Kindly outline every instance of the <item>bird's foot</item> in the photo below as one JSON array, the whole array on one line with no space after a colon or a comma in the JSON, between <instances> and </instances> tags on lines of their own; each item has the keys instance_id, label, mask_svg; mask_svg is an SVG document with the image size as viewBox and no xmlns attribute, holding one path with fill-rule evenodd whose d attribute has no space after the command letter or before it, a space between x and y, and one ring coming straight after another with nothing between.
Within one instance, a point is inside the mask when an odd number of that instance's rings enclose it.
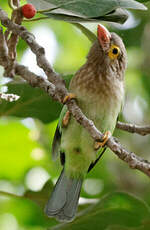
<instances>
[{"instance_id":1,"label":"bird's foot","mask_svg":"<svg viewBox=\"0 0 150 230\"><path fill-rule=\"evenodd\" d=\"M68 124L70 119L70 112L68 110L63 118L62 123L63 127L67 127Z\"/></svg>"},{"instance_id":2,"label":"bird's foot","mask_svg":"<svg viewBox=\"0 0 150 230\"><path fill-rule=\"evenodd\" d=\"M106 131L104 134L101 143L99 140L98 142L96 141L94 145L94 149L97 150L102 147L104 147L106 143L111 136L112 135L110 131Z\"/></svg>"},{"instance_id":3,"label":"bird's foot","mask_svg":"<svg viewBox=\"0 0 150 230\"><path fill-rule=\"evenodd\" d=\"M76 97L76 95L72 93L69 93L68 95L64 97L63 101L63 105L64 104L68 101L72 99L75 99Z\"/></svg>"}]
</instances>

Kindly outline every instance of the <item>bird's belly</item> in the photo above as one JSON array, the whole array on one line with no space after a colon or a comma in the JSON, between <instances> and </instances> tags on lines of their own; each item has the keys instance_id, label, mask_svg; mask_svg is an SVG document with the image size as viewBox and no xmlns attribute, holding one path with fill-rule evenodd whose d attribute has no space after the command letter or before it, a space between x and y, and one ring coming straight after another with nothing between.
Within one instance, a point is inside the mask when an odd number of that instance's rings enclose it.
<instances>
[{"instance_id":1,"label":"bird's belly","mask_svg":"<svg viewBox=\"0 0 150 230\"><path fill-rule=\"evenodd\" d=\"M67 128L63 130L61 142L61 148L63 152L65 152L66 159L65 164L65 168L68 173L71 176L76 177L80 177L84 176L88 169L91 162L95 161L96 157L96 152L93 145L94 143L92 138L91 138L89 133L73 118L72 117Z\"/></svg>"}]
</instances>

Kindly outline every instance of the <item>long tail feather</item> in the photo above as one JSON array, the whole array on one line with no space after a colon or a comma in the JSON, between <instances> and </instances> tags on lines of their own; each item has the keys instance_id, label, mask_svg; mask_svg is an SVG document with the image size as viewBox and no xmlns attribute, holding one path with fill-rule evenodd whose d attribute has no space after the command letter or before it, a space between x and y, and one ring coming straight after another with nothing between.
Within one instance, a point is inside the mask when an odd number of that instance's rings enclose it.
<instances>
[{"instance_id":1,"label":"long tail feather","mask_svg":"<svg viewBox=\"0 0 150 230\"><path fill-rule=\"evenodd\" d=\"M45 213L50 217L55 217L57 220L65 222L69 222L73 220L75 216L78 204L82 183L82 179L76 179L68 178L66 175L64 170L63 170L56 184L49 200L45 208Z\"/></svg>"}]
</instances>

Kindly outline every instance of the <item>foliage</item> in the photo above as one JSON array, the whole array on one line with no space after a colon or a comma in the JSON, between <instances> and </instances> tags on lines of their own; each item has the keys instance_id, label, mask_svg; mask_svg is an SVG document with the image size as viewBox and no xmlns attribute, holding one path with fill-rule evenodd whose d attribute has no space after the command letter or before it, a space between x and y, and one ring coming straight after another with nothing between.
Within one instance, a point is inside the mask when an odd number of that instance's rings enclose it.
<instances>
[{"instance_id":1,"label":"foliage","mask_svg":"<svg viewBox=\"0 0 150 230\"><path fill-rule=\"evenodd\" d=\"M102 20L107 21L124 23L127 18L127 14L124 10L120 10L120 8L122 9L126 8L131 9L137 9L144 10L147 8L143 5L133 0L128 0L130 1L124 0L120 1L112 0L106 0L108 1L103 0L99 1L95 0L91 1L85 0L70 1L66 0L62 1L56 0L38 0L40 1L33 0L29 0L27 1L33 4L40 10L46 9L45 15L49 16L51 18L72 22L80 22L93 21L97 21Z\"/></svg>"},{"instance_id":2,"label":"foliage","mask_svg":"<svg viewBox=\"0 0 150 230\"><path fill-rule=\"evenodd\" d=\"M6 193L0 193L0 229L7 230L9 225L14 230L20 229L23 230L72 229L91 230L89 229L122 230L146 230L150 229L150 199L149 194L150 190L149 179L140 173L128 168L124 163L120 161L108 150L97 166L88 174L82 189L82 195L85 203L79 206L78 216L72 223L64 224L60 224L53 219L48 219L44 214L43 210L54 183L60 172L60 165L59 160L54 163L51 158L51 145L54 133L61 108L59 104L53 101L41 90L37 88L33 88L20 80L16 77L15 81L3 84L2 69L0 69L1 87L3 91L3 86L7 86L7 93L13 93L20 96L19 100L12 102L2 100L0 106L0 113L1 117L0 126L0 147L1 151L0 158L0 191L16 194L16 196L12 196ZM132 11L132 16L135 20L129 22L129 27L115 24L107 24L108 28L120 34L124 41L128 52L128 69L126 75L126 97L125 108L121 116L123 120L134 122L139 124L150 123L149 112L150 114L150 94L149 41L150 37L149 26L150 3L144 0L134 1L129 1L125 0L119 1L101 1L72 1L66 5L69 1L64 0L58 15L57 11L50 11L44 14L56 19L61 17L62 21L56 21L52 19L32 22L24 22L24 24L31 32L36 28L39 30L44 27L54 33L54 38L57 43L57 49L58 49L54 63L54 67L57 72L63 73L63 77L67 82L67 86L75 71L84 63L86 55L89 49L91 44L87 38L82 34L72 25L64 21L81 21L100 20L116 21L116 17L121 22L127 18L125 8L143 8L145 7L137 2L144 3L148 7L148 11ZM141 137L116 130L114 135L118 137L127 148L137 153L147 159L150 146L150 137ZM23 56L27 50L27 45L20 39L17 49L18 61L21 61ZM42 9L40 4L54 3L54 1L46 0L31 0L27 2L34 2L38 9ZM6 1L2 1L1 6L5 10L10 14L10 10ZM94 33L97 24L86 24L86 28L89 28ZM74 16L67 14L69 10L73 11ZM92 3L94 7L90 7L86 3ZM55 5L58 6L60 1L55 1ZM119 4L121 4L122 10L118 10ZM21 1L22 5L26 1Z\"/></svg>"},{"instance_id":3,"label":"foliage","mask_svg":"<svg viewBox=\"0 0 150 230\"><path fill-rule=\"evenodd\" d=\"M127 194L121 193L117 192L119 193L112 193L102 198L100 202L98 202L95 206L95 204L90 206L92 207L87 208L87 212L84 210L74 222L66 225L60 225L60 229L64 229L67 230L69 229L76 230L80 228L84 230L93 229L91 228L104 230L105 229L110 229L115 225L126 227L133 227L135 228L140 226L141 227L145 225L144 222L145 221L149 218L149 209L144 203L132 196Z\"/></svg>"}]
</instances>

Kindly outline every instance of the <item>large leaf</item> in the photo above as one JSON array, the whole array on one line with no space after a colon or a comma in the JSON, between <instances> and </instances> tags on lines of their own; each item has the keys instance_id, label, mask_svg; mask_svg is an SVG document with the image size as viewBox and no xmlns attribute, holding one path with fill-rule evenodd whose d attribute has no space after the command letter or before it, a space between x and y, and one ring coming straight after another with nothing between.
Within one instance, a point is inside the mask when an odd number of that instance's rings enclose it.
<instances>
[{"instance_id":1,"label":"large leaf","mask_svg":"<svg viewBox=\"0 0 150 230\"><path fill-rule=\"evenodd\" d=\"M105 229L106 230L149 230L150 225L146 226L148 225L144 223L142 226L138 227L132 227L134 228L129 227L125 227L117 225L113 225Z\"/></svg>"},{"instance_id":2,"label":"large leaf","mask_svg":"<svg viewBox=\"0 0 150 230\"><path fill-rule=\"evenodd\" d=\"M147 2L149 2L150 0L137 0L137 1L142 3Z\"/></svg>"},{"instance_id":3,"label":"large leaf","mask_svg":"<svg viewBox=\"0 0 150 230\"><path fill-rule=\"evenodd\" d=\"M44 13L48 16L59 20L62 20L74 22L99 21L101 20L108 21L123 23L127 18L128 17L127 13L123 10L120 11L120 8L127 9L136 9L145 10L146 8L144 5L136 1L132 0L106 0L108 1L102 0L95 0L91 1L87 0L73 0L75 1L69 0L36 0L28 0L28 2L32 3L39 10L45 9L49 9L47 13Z\"/></svg>"},{"instance_id":4,"label":"large leaf","mask_svg":"<svg viewBox=\"0 0 150 230\"><path fill-rule=\"evenodd\" d=\"M128 194L120 192L116 192L104 197L98 204L94 205L87 209L87 213L86 211L82 211L81 215L77 218L71 223L67 224L60 224L58 228L56 229L67 230L76 230L80 229L85 230L93 229L97 230L101 230L112 229L108 227L110 226L117 225L123 228L119 228L123 230L125 226L126 227L132 227L133 229L137 227L142 227L145 221L146 223L149 218L150 218L150 211L149 209L144 202Z\"/></svg>"},{"instance_id":5,"label":"large leaf","mask_svg":"<svg viewBox=\"0 0 150 230\"><path fill-rule=\"evenodd\" d=\"M77 14L86 16L90 18L95 17L104 16L104 15L109 13L113 10L115 10L118 8L142 9L146 9L145 6L133 0L120 0L122 1L116 0L91 0L93 1L85 0L74 0L76 1L68 0L44 0L47 2L59 8L63 9L68 10L76 14L77 12Z\"/></svg>"},{"instance_id":6,"label":"large leaf","mask_svg":"<svg viewBox=\"0 0 150 230\"><path fill-rule=\"evenodd\" d=\"M53 184L51 180L48 180L42 189L43 190L37 191L39 192L29 191L31 190L26 191L26 192L23 197L27 198L31 200L37 204L42 208L43 211L45 206L45 205L47 202L49 198L50 194L51 193L53 188Z\"/></svg>"},{"instance_id":7,"label":"large leaf","mask_svg":"<svg viewBox=\"0 0 150 230\"><path fill-rule=\"evenodd\" d=\"M13 102L8 102L3 100L3 101L0 105L0 116L14 116L22 118L30 117L39 119L45 123L47 123L58 118L61 109L61 105L59 103L55 102L42 90L38 88L33 88L27 84L25 83L11 83L7 85L8 87L8 93L13 93L19 95L20 97L17 101Z\"/></svg>"},{"instance_id":8,"label":"large leaf","mask_svg":"<svg viewBox=\"0 0 150 230\"><path fill-rule=\"evenodd\" d=\"M38 162L33 158L32 159L31 153L34 149L42 147L36 142L37 141L31 139L29 135L30 134L30 130L18 121L13 121L4 119L2 120L1 118L0 123L0 131L1 129L0 136L0 179L7 179L17 181L22 181L24 177L26 171L38 164L36 163ZM41 163L41 161L40 161L37 163ZM8 143L9 140L9 145Z\"/></svg>"},{"instance_id":9,"label":"large leaf","mask_svg":"<svg viewBox=\"0 0 150 230\"><path fill-rule=\"evenodd\" d=\"M11 83L7 84L8 89L7 93L13 93L21 97L17 101L11 102L10 102L3 100L2 101L0 105L0 116L13 116L23 118L31 117L40 119L43 123L48 123L58 118L62 107L58 102L54 101L42 90L38 88L34 88L29 85L30 84L24 83ZM67 81L70 78L68 77Z\"/></svg>"},{"instance_id":10,"label":"large leaf","mask_svg":"<svg viewBox=\"0 0 150 230\"><path fill-rule=\"evenodd\" d=\"M128 16L127 12L121 9L116 9L118 10L115 10L110 13L103 16L94 17L92 18L88 18L76 16L66 14L58 13L45 12L44 14L49 17L54 19L59 20L70 22L91 22L108 21L122 23L123 23L127 20Z\"/></svg>"}]
</instances>

